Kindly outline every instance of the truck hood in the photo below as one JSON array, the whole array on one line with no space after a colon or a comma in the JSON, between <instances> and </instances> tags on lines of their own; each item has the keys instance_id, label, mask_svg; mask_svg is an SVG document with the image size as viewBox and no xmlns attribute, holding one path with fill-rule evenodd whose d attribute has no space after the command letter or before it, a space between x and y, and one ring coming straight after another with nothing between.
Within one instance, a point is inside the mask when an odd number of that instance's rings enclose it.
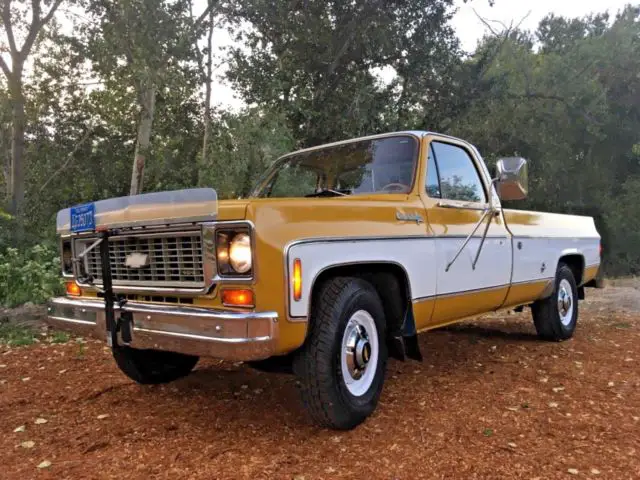
<instances>
[{"instance_id":1,"label":"truck hood","mask_svg":"<svg viewBox=\"0 0 640 480\"><path fill-rule=\"evenodd\" d=\"M222 200L218 202L218 209L217 220L222 221L243 220L247 218L247 208L250 203L250 200Z\"/></svg>"},{"instance_id":2,"label":"truck hood","mask_svg":"<svg viewBox=\"0 0 640 480\"><path fill-rule=\"evenodd\" d=\"M72 233L72 216L75 211L84 208L84 212L88 211L92 212L94 228L98 230L147 226L167 225L190 222L214 221L218 219L218 200L215 190L207 188L198 188L163 192L159 192L101 200L80 206L64 209L58 212L56 224L58 234Z\"/></svg>"}]
</instances>

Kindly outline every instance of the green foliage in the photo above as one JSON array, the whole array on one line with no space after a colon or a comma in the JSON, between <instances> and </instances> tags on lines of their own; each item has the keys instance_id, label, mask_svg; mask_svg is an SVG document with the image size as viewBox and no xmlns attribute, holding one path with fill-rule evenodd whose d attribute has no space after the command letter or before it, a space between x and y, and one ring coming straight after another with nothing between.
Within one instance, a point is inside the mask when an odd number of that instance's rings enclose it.
<instances>
[{"instance_id":1,"label":"green foliage","mask_svg":"<svg viewBox=\"0 0 640 480\"><path fill-rule=\"evenodd\" d=\"M56 249L41 245L37 245L25 251L20 251L14 248L7 248L0 256L0 305L10 307L16 306L27 302L42 303L51 297L61 293L63 288L60 272L60 261Z\"/></svg>"},{"instance_id":2,"label":"green foliage","mask_svg":"<svg viewBox=\"0 0 640 480\"><path fill-rule=\"evenodd\" d=\"M275 114L265 115L256 109L249 109L238 114L222 113L214 120L209 149L209 165L204 165L205 171L202 175L203 183L215 187L220 198L234 198L247 196L265 169L277 158L292 149L294 142L282 116Z\"/></svg>"},{"instance_id":3,"label":"green foliage","mask_svg":"<svg viewBox=\"0 0 640 480\"><path fill-rule=\"evenodd\" d=\"M70 340L70 336L68 333L59 331L55 331L51 336L51 343L59 344L62 343L66 343Z\"/></svg>"},{"instance_id":4,"label":"green foliage","mask_svg":"<svg viewBox=\"0 0 640 480\"><path fill-rule=\"evenodd\" d=\"M453 13L453 0L401 0L390 2L354 2L315 0L301 2L253 0L232 2L230 18L239 22L249 22L252 28L239 30L238 38L243 46L231 49L231 63L228 76L249 104L256 104L262 108L282 112L296 141L303 147L388 129L403 128L402 123L411 122L416 102L434 102L447 96L448 82L454 65L458 62L458 42L448 22ZM393 69L398 77L389 85L382 84L375 72Z\"/></svg>"},{"instance_id":5,"label":"green foliage","mask_svg":"<svg viewBox=\"0 0 640 480\"><path fill-rule=\"evenodd\" d=\"M36 333L33 329L27 326L19 325L8 323L0 323L0 345L17 346L25 346L35 343Z\"/></svg>"}]
</instances>

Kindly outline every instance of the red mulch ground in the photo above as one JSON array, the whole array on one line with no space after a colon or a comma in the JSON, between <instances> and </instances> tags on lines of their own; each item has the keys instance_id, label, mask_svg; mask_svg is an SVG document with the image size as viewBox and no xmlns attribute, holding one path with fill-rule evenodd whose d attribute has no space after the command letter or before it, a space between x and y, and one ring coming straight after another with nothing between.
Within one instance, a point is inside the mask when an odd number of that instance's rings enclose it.
<instances>
[{"instance_id":1,"label":"red mulch ground","mask_svg":"<svg viewBox=\"0 0 640 480\"><path fill-rule=\"evenodd\" d=\"M75 340L63 345L45 344L19 348L0 347L0 478L125 478L192 478L201 479L260 478L309 479L324 478L392 479L399 478L586 478L629 479L640 477L640 313L629 309L612 312L605 291L586 303L575 339L562 344L537 341L528 311L515 315L505 314L422 335L421 345L425 359L423 363L391 361L381 402L374 416L351 433L322 430L309 423L300 404L294 376L260 373L243 366L204 359L190 377L166 386L138 386L119 372L104 344L92 340L82 345ZM640 291L631 289L630 301L635 302ZM36 468L44 460L52 462L49 468ZM28 441L35 442L30 449L21 445ZM23 433L13 430L25 425Z\"/></svg>"}]
</instances>

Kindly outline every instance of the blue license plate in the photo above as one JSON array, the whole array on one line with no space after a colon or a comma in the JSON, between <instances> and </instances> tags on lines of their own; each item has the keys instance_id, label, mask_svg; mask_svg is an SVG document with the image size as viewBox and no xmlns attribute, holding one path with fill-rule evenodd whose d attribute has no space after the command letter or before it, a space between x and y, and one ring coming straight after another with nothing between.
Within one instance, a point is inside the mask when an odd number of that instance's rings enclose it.
<instances>
[{"instance_id":1,"label":"blue license plate","mask_svg":"<svg viewBox=\"0 0 640 480\"><path fill-rule=\"evenodd\" d=\"M82 232L95 230L95 205L93 203L71 207L70 211L71 223L71 232Z\"/></svg>"}]
</instances>

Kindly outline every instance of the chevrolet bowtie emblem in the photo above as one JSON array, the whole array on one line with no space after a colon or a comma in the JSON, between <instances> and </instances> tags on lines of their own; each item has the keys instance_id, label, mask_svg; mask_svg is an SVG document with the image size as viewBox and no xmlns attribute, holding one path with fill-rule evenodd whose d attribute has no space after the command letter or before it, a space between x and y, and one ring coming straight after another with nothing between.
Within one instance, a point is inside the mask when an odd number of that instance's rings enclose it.
<instances>
[{"instance_id":1,"label":"chevrolet bowtie emblem","mask_svg":"<svg viewBox=\"0 0 640 480\"><path fill-rule=\"evenodd\" d=\"M145 267L149 265L149 256L150 255L138 252L133 252L126 256L125 261L125 267L132 269L137 269Z\"/></svg>"}]
</instances>

